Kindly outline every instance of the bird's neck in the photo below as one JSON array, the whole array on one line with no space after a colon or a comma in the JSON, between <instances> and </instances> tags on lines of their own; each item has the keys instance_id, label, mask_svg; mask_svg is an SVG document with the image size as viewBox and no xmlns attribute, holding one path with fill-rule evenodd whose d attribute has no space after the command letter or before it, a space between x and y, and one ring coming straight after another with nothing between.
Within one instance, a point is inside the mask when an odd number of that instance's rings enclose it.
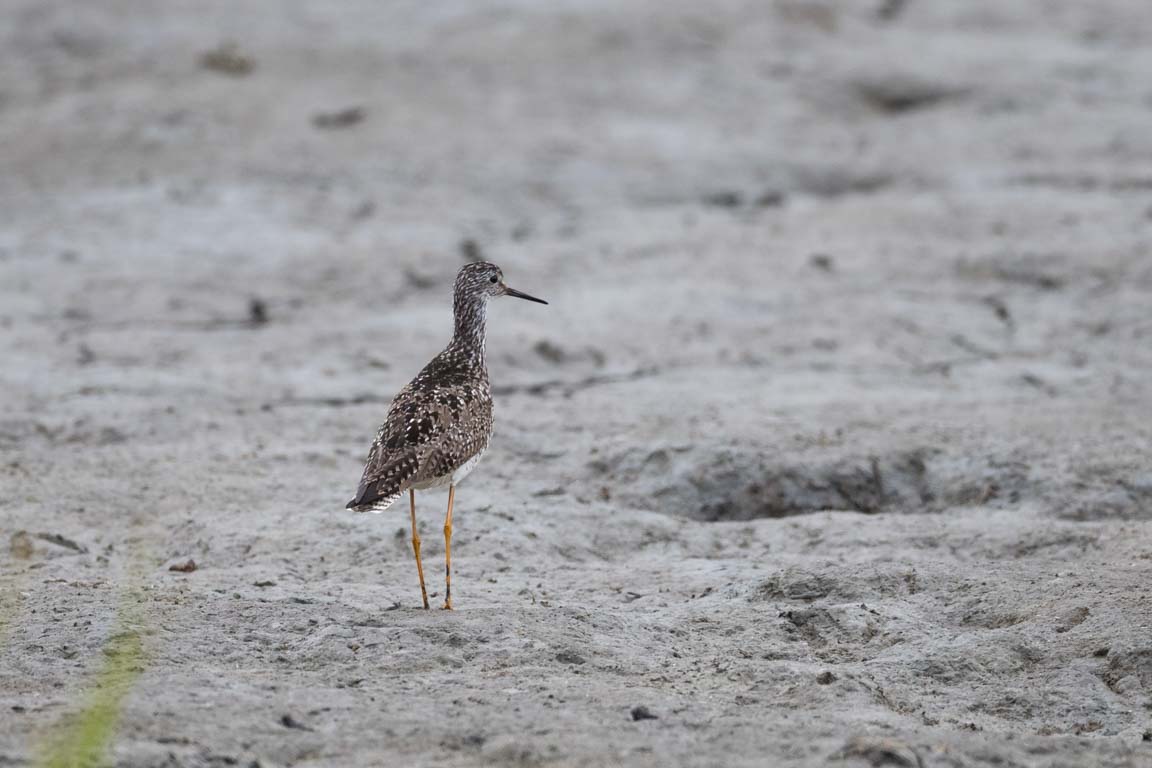
<instances>
[{"instance_id":1,"label":"bird's neck","mask_svg":"<svg viewBox=\"0 0 1152 768\"><path fill-rule=\"evenodd\" d=\"M457 295L454 300L454 313L455 327L452 346L465 355L469 362L482 368L484 363L487 298L483 297Z\"/></svg>"}]
</instances>

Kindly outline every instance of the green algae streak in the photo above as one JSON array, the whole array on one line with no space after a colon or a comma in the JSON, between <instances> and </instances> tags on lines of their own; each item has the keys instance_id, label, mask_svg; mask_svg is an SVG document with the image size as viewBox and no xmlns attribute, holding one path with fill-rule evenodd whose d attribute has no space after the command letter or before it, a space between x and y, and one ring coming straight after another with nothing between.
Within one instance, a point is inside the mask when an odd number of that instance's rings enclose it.
<instances>
[{"instance_id":1,"label":"green algae streak","mask_svg":"<svg viewBox=\"0 0 1152 768\"><path fill-rule=\"evenodd\" d=\"M105 644L103 665L91 683L85 706L76 714L65 719L48 734L42 758L38 765L42 768L96 768L107 764L106 755L118 728L122 703L145 666L144 650L139 629L139 622L130 620L131 607L122 606L118 631ZM125 600L134 607L139 604L130 593Z\"/></svg>"},{"instance_id":2,"label":"green algae streak","mask_svg":"<svg viewBox=\"0 0 1152 768\"><path fill-rule=\"evenodd\" d=\"M22 605L22 599L19 593L21 582L18 578L9 578L0 582L0 644L6 642L8 631L19 612Z\"/></svg>"}]
</instances>

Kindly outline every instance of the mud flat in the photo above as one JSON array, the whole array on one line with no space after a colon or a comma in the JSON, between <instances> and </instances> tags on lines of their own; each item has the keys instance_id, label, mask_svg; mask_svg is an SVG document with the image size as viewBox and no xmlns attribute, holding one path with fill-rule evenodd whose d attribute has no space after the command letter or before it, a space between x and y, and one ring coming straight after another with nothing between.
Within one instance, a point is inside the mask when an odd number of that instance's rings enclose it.
<instances>
[{"instance_id":1,"label":"mud flat","mask_svg":"<svg viewBox=\"0 0 1152 768\"><path fill-rule=\"evenodd\" d=\"M106 750L116 766L620 765L1139 766L1152 760L1152 131L1152 12L1146 2L834 2L436 3L77 3L7 2L0 32L0 765L62 766ZM403 513L355 517L342 510L389 397L447 340L451 278L465 258L496 260L514 284L553 303L492 307L488 357L498 400L494 448L456 496L454 613L421 611ZM419 497L430 586L439 592L443 493Z\"/></svg>"}]
</instances>

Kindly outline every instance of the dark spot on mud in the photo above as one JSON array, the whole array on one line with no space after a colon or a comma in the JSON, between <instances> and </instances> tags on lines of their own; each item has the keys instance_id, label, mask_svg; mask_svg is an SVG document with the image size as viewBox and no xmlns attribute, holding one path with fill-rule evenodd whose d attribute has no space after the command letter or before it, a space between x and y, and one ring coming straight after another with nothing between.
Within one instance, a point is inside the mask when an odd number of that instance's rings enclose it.
<instances>
[{"instance_id":1,"label":"dark spot on mud","mask_svg":"<svg viewBox=\"0 0 1152 768\"><path fill-rule=\"evenodd\" d=\"M404 277L407 285L414 289L421 290L431 289L439 284L438 278L434 275L422 272L409 267L404 269Z\"/></svg>"},{"instance_id":2,"label":"dark spot on mud","mask_svg":"<svg viewBox=\"0 0 1152 768\"><path fill-rule=\"evenodd\" d=\"M313 115L312 120L313 126L321 130L346 128L361 123L366 117L366 110L359 105L329 112L320 112Z\"/></svg>"},{"instance_id":3,"label":"dark spot on mud","mask_svg":"<svg viewBox=\"0 0 1152 768\"><path fill-rule=\"evenodd\" d=\"M805 168L798 173L795 182L796 191L817 197L828 198L838 198L853 195L866 195L880 191L892 185L894 180L891 174L881 171L857 171L838 166L830 167Z\"/></svg>"},{"instance_id":4,"label":"dark spot on mud","mask_svg":"<svg viewBox=\"0 0 1152 768\"><path fill-rule=\"evenodd\" d=\"M982 299L982 303L990 308L998 319L1010 330L1014 330L1014 321L1010 312L1004 301L997 297L993 296L989 296Z\"/></svg>"},{"instance_id":5,"label":"dark spot on mud","mask_svg":"<svg viewBox=\"0 0 1152 768\"><path fill-rule=\"evenodd\" d=\"M954 86L933 82L910 76L893 74L879 77L858 80L853 85L854 92L866 105L883 114L895 115L923 109L963 96L967 91Z\"/></svg>"},{"instance_id":6,"label":"dark spot on mud","mask_svg":"<svg viewBox=\"0 0 1152 768\"><path fill-rule=\"evenodd\" d=\"M835 266L833 258L827 254L818 253L810 255L808 262L810 266L818 270L826 272L834 272Z\"/></svg>"},{"instance_id":7,"label":"dark spot on mud","mask_svg":"<svg viewBox=\"0 0 1152 768\"><path fill-rule=\"evenodd\" d=\"M818 675L816 679L816 682L821 685L828 685L837 680L836 674L826 670Z\"/></svg>"},{"instance_id":8,"label":"dark spot on mud","mask_svg":"<svg viewBox=\"0 0 1152 768\"><path fill-rule=\"evenodd\" d=\"M563 349L556 344L548 340L539 340L533 347L533 351L542 358L550 362L557 364L564 362L567 357Z\"/></svg>"},{"instance_id":9,"label":"dark spot on mud","mask_svg":"<svg viewBox=\"0 0 1152 768\"><path fill-rule=\"evenodd\" d=\"M704 204L712 207L729 208L736 208L742 206L744 202L744 197L742 193L735 191L727 190L725 191L718 191L706 194L702 198Z\"/></svg>"},{"instance_id":10,"label":"dark spot on mud","mask_svg":"<svg viewBox=\"0 0 1152 768\"><path fill-rule=\"evenodd\" d=\"M452 734L441 741L441 746L451 751L474 750L479 750L488 741L487 737L482 734L475 733L459 736Z\"/></svg>"},{"instance_id":11,"label":"dark spot on mud","mask_svg":"<svg viewBox=\"0 0 1152 768\"><path fill-rule=\"evenodd\" d=\"M349 219L353 221L362 221L368 219L376 212L377 206L374 200L368 199L364 199L349 212Z\"/></svg>"},{"instance_id":12,"label":"dark spot on mud","mask_svg":"<svg viewBox=\"0 0 1152 768\"><path fill-rule=\"evenodd\" d=\"M459 251L462 258L468 262L478 262L484 260L484 254L482 249L478 242L471 238L467 238L460 241L459 246Z\"/></svg>"},{"instance_id":13,"label":"dark spot on mud","mask_svg":"<svg viewBox=\"0 0 1152 768\"><path fill-rule=\"evenodd\" d=\"M68 538L58 533L46 533L43 532L34 534L36 538L61 547L71 550L78 553L88 553L87 548Z\"/></svg>"},{"instance_id":14,"label":"dark spot on mud","mask_svg":"<svg viewBox=\"0 0 1152 768\"><path fill-rule=\"evenodd\" d=\"M1056 397L1059 391L1052 385L1037 375L1030 373L1025 373L1020 376L1021 382L1028 386L1037 389L1048 397Z\"/></svg>"},{"instance_id":15,"label":"dark spot on mud","mask_svg":"<svg viewBox=\"0 0 1152 768\"><path fill-rule=\"evenodd\" d=\"M253 297L249 300L248 311L248 316L249 324L253 327L259 327L265 325L269 320L267 305L263 299L257 297Z\"/></svg>"},{"instance_id":16,"label":"dark spot on mud","mask_svg":"<svg viewBox=\"0 0 1152 768\"><path fill-rule=\"evenodd\" d=\"M884 22L894 21L903 11L907 4L907 0L883 0L880 4L876 11L877 18Z\"/></svg>"},{"instance_id":17,"label":"dark spot on mud","mask_svg":"<svg viewBox=\"0 0 1152 768\"><path fill-rule=\"evenodd\" d=\"M645 706L637 706L631 709L630 714L632 721L651 720L658 719L658 716L654 714Z\"/></svg>"},{"instance_id":18,"label":"dark spot on mud","mask_svg":"<svg viewBox=\"0 0 1152 768\"><path fill-rule=\"evenodd\" d=\"M959 277L976 281L992 281L1023 286L1045 291L1056 291L1065 287L1067 279L1051 272L1051 262L1060 262L1060 254L1034 253L997 253L985 257L961 260L957 265L956 272Z\"/></svg>"},{"instance_id":19,"label":"dark spot on mud","mask_svg":"<svg viewBox=\"0 0 1152 768\"><path fill-rule=\"evenodd\" d=\"M787 197L784 192L775 190L767 190L760 194L754 202L757 207L766 208L782 207L787 201Z\"/></svg>"},{"instance_id":20,"label":"dark spot on mud","mask_svg":"<svg viewBox=\"0 0 1152 768\"><path fill-rule=\"evenodd\" d=\"M255 60L241 52L235 43L224 43L218 47L202 54L199 60L201 67L219 74L232 77L245 77L255 70Z\"/></svg>"},{"instance_id":21,"label":"dark spot on mud","mask_svg":"<svg viewBox=\"0 0 1152 768\"><path fill-rule=\"evenodd\" d=\"M298 721L291 714L285 714L280 719L280 724L286 728L307 731L312 731L312 728Z\"/></svg>"},{"instance_id":22,"label":"dark spot on mud","mask_svg":"<svg viewBox=\"0 0 1152 768\"><path fill-rule=\"evenodd\" d=\"M586 660L581 656L573 651L566 650L557 653L555 657L556 661L567 664L580 665L586 663Z\"/></svg>"},{"instance_id":23,"label":"dark spot on mud","mask_svg":"<svg viewBox=\"0 0 1152 768\"><path fill-rule=\"evenodd\" d=\"M51 42L68 56L78 59L87 59L96 57L107 49L108 43L104 38L96 36L90 32L70 29L65 29L52 32Z\"/></svg>"},{"instance_id":24,"label":"dark spot on mud","mask_svg":"<svg viewBox=\"0 0 1152 768\"><path fill-rule=\"evenodd\" d=\"M555 365L562 365L584 363L597 367L602 367L606 361L606 355L599 349L592 347L587 347L575 350L567 349L548 339L541 339L533 345L533 351L543 359Z\"/></svg>"},{"instance_id":25,"label":"dark spot on mud","mask_svg":"<svg viewBox=\"0 0 1152 768\"><path fill-rule=\"evenodd\" d=\"M542 489L532 492L532 497L547 497L560 496L566 494L566 489L563 487L554 487Z\"/></svg>"}]
</instances>

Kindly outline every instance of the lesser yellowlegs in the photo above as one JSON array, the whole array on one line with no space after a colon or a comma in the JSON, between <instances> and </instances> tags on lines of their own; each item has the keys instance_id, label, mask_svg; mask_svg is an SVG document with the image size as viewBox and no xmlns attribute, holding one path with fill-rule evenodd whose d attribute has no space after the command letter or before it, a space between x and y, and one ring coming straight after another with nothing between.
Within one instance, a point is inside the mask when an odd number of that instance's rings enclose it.
<instances>
[{"instance_id":1,"label":"lesser yellowlegs","mask_svg":"<svg viewBox=\"0 0 1152 768\"><path fill-rule=\"evenodd\" d=\"M444 526L446 569L445 609L451 610L451 550L452 516L455 486L475 467L489 445L493 422L491 390L485 360L485 331L487 303L491 297L511 296L545 304L542 300L506 286L500 268L486 261L465 265L457 275L454 291L455 330L451 343L395 396L367 457L366 466L356 494L346 507L359 511L384 512L407 490L410 498L412 540L424 606L429 607L421 561L415 509L415 491L446 486L450 489Z\"/></svg>"}]
</instances>

